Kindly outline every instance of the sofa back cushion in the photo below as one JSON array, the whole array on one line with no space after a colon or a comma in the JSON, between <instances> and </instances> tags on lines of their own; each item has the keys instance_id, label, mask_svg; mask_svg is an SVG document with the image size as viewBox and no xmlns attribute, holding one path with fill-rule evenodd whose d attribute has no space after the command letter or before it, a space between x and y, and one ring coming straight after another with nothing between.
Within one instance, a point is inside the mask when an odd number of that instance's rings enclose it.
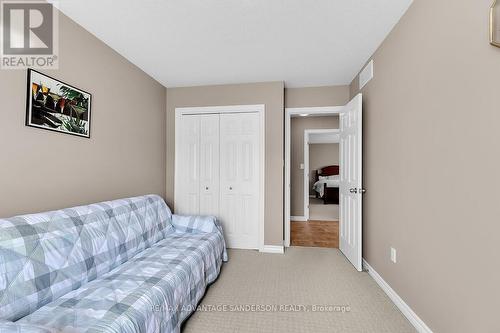
<instances>
[{"instance_id":1,"label":"sofa back cushion","mask_svg":"<svg viewBox=\"0 0 500 333\"><path fill-rule=\"evenodd\" d=\"M43 213L21 216L0 220L0 319L10 320L14 321L27 315L46 304L115 268L136 254L164 238L171 228L171 212L161 197L154 195L148 195Z\"/></svg>"}]
</instances>

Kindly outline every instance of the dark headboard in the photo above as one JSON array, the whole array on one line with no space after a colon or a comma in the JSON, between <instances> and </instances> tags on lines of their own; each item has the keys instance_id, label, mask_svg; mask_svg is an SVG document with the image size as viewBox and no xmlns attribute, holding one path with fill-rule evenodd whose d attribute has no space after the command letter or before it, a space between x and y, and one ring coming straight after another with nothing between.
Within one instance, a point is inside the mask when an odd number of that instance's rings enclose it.
<instances>
[{"instance_id":1,"label":"dark headboard","mask_svg":"<svg viewBox=\"0 0 500 333\"><path fill-rule=\"evenodd\" d=\"M337 165L330 165L332 166L327 166L320 169L316 170L316 176L315 178L317 182L319 180L319 176L324 176L339 175L339 166Z\"/></svg>"}]
</instances>

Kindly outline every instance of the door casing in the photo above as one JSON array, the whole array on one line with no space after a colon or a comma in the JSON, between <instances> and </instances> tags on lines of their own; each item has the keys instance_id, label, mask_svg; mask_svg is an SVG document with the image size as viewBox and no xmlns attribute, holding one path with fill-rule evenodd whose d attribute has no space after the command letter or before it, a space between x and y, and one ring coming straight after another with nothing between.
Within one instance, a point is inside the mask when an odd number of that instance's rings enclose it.
<instances>
[{"instance_id":1,"label":"door casing","mask_svg":"<svg viewBox=\"0 0 500 333\"><path fill-rule=\"evenodd\" d=\"M290 247L290 237L291 227L290 223L291 219L291 197L290 199L291 191L290 192L291 179L291 118L298 115L305 114L316 116L322 116L339 115L344 106L330 106L326 107L311 107L289 108L285 108L285 171L284 194L284 243L285 247ZM293 216L297 220L305 220L305 216Z\"/></svg>"},{"instance_id":2,"label":"door casing","mask_svg":"<svg viewBox=\"0 0 500 333\"><path fill-rule=\"evenodd\" d=\"M304 218L307 222L310 217L309 197L310 175L310 153L309 155L310 148L309 146L310 142L310 138L311 134L339 134L339 128L335 129L306 129L304 132L304 162L303 186L304 194ZM329 142L330 143L339 143L338 140Z\"/></svg>"}]
</instances>

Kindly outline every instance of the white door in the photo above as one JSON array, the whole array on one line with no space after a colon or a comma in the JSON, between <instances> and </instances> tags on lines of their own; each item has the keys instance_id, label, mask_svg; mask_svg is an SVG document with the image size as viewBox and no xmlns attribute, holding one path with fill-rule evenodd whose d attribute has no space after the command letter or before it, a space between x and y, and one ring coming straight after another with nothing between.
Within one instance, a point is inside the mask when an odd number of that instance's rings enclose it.
<instances>
[{"instance_id":1,"label":"white door","mask_svg":"<svg viewBox=\"0 0 500 333\"><path fill-rule=\"evenodd\" d=\"M259 203L259 174L260 156L259 147L260 130L258 113L238 113L236 114L220 114L220 121L220 211L219 215L225 234L227 246L231 248L258 249Z\"/></svg>"},{"instance_id":2,"label":"white door","mask_svg":"<svg viewBox=\"0 0 500 333\"><path fill-rule=\"evenodd\" d=\"M199 215L210 215L219 216L219 200L220 196L219 189L219 175L220 171L219 166L219 114L212 114L200 116L200 176L200 206Z\"/></svg>"},{"instance_id":3,"label":"white door","mask_svg":"<svg viewBox=\"0 0 500 333\"><path fill-rule=\"evenodd\" d=\"M217 216L219 212L219 114L211 114L207 115L183 115L181 119L178 148L179 150L178 177L176 186L177 190L175 204L175 210L177 214L196 215L213 215Z\"/></svg>"},{"instance_id":4,"label":"white door","mask_svg":"<svg viewBox=\"0 0 500 333\"><path fill-rule=\"evenodd\" d=\"M362 193L364 190L362 188L362 95L358 93L344 108L340 114L340 186L339 190L340 198L340 249L358 271L362 271Z\"/></svg>"},{"instance_id":5,"label":"white door","mask_svg":"<svg viewBox=\"0 0 500 333\"><path fill-rule=\"evenodd\" d=\"M178 137L179 141L178 146L179 153L177 155L178 159L178 176L176 180L176 185L175 212L178 214L199 214L200 210L200 165L199 161L200 157L200 117L195 115L185 115L181 117L178 129L179 133Z\"/></svg>"}]
</instances>

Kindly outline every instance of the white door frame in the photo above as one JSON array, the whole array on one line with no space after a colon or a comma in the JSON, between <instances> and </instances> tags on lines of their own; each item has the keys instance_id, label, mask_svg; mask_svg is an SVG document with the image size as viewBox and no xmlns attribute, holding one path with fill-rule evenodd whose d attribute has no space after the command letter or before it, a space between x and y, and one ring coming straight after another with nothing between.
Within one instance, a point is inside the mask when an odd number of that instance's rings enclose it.
<instances>
[{"instance_id":1,"label":"white door frame","mask_svg":"<svg viewBox=\"0 0 500 333\"><path fill-rule=\"evenodd\" d=\"M258 247L260 252L264 251L264 223L265 201L265 104L256 104L254 105L240 105L220 106L198 107L183 107L175 108L175 151L174 186L174 212L175 210L175 198L177 197L178 189L178 157L179 149L178 145L180 137L178 127L180 123L180 118L184 115L209 114L240 113L259 113L260 133L259 145L260 153L259 182L259 204Z\"/></svg>"},{"instance_id":2,"label":"white door frame","mask_svg":"<svg viewBox=\"0 0 500 333\"><path fill-rule=\"evenodd\" d=\"M309 189L310 183L309 152L310 134L336 134L340 133L340 129L305 129L304 132L304 174L303 172L304 180L304 217L305 221L309 220L310 213L309 208ZM338 143L338 141L334 142L333 141L330 143Z\"/></svg>"},{"instance_id":3,"label":"white door frame","mask_svg":"<svg viewBox=\"0 0 500 333\"><path fill-rule=\"evenodd\" d=\"M285 108L285 182L284 186L285 200L285 204L284 237L284 244L286 248L290 246L290 207L291 209L290 200L290 190L291 176L290 178L291 171L290 167L291 149L291 142L290 138L291 134L291 117L293 116L304 114L318 116L338 115L343 108L343 106L331 106L327 107L312 107L290 108Z\"/></svg>"}]
</instances>

